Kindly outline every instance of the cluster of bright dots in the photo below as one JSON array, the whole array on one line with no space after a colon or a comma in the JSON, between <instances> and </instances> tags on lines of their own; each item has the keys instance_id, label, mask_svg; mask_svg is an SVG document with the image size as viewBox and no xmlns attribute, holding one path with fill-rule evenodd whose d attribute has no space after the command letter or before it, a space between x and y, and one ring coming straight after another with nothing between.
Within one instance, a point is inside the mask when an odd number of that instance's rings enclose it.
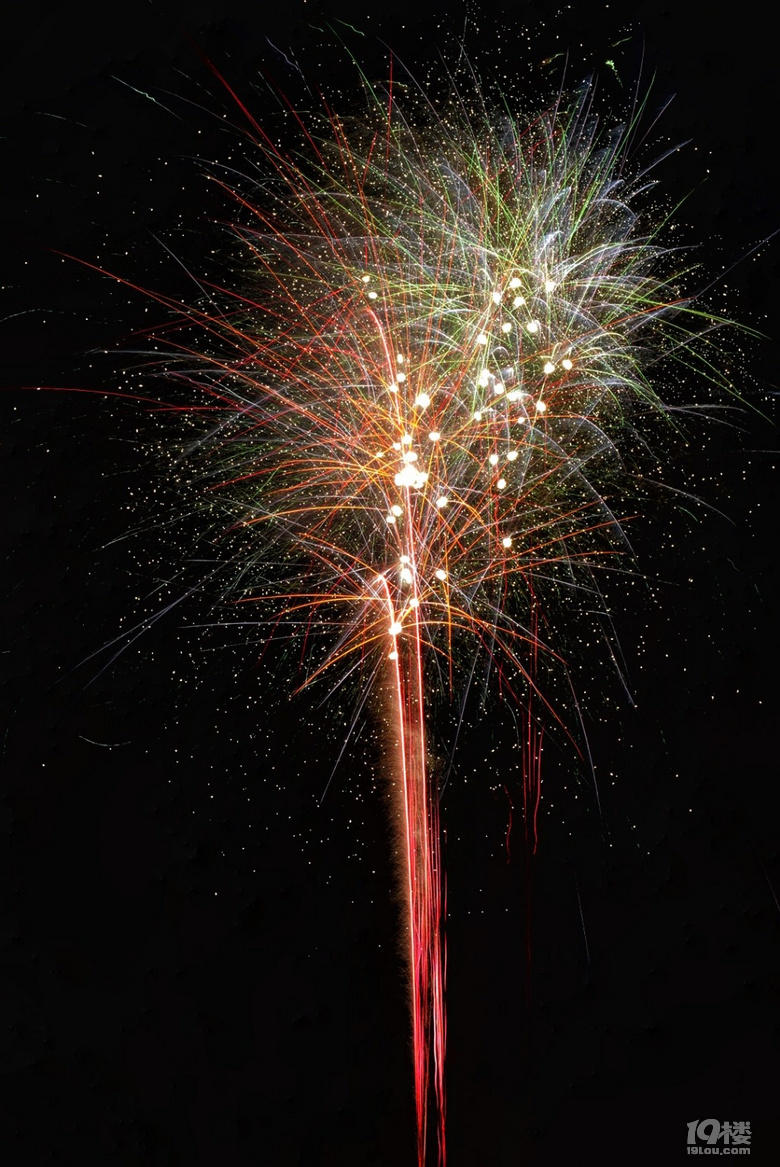
<instances>
[{"instance_id":1,"label":"cluster of bright dots","mask_svg":"<svg viewBox=\"0 0 780 1167\"><path fill-rule=\"evenodd\" d=\"M490 369L485 355L492 343L508 344L514 332L526 333L532 344L545 334L541 321L530 316L521 320L502 318L492 330L476 332L473 359L479 370L469 386L474 396L467 401L450 390L443 395L430 387L415 393L412 384L414 377L407 356L400 352L395 355L395 367L386 389L393 399L399 431L391 449L398 468L393 475L393 485L403 492L390 502L384 519L388 527L396 529L411 506L410 494L421 495L437 510L446 530L448 508L459 500L458 482L449 478L447 412L453 419L453 440L458 456L475 442L491 441L495 445L499 435L506 435L512 424L529 429L548 412L547 401L517 386L528 363L540 365L544 377L571 372L575 364L569 355L556 362L550 355L523 351L522 343L516 344L516 362ZM402 546L411 545L398 556L397 578L402 588L415 591L392 620L387 631L394 642L403 632L403 618L420 608L419 583L412 555L414 530L401 537ZM485 460L495 492L504 493L510 486L510 467L519 460L524 439L522 433L517 441L507 436L503 453L491 452ZM527 305L520 277L514 276L506 283L508 292L492 291L488 310L503 307L507 298L518 315ZM495 540L504 553L513 547L512 533L488 526L486 538ZM437 584L452 584L447 570L441 565L432 572ZM437 428L428 428L423 415L438 404ZM428 459L415 449L424 433L429 448L436 447ZM556 290L557 282L548 278L540 282L548 298ZM460 416L466 411L472 432L465 432ZM368 300L375 301L380 294L372 288L367 291ZM520 406L514 417L508 414L510 406ZM399 658L394 645L389 655L393 661ZM373 283L371 275L362 276L363 284ZM506 410L497 408L506 402Z\"/></svg>"}]
</instances>

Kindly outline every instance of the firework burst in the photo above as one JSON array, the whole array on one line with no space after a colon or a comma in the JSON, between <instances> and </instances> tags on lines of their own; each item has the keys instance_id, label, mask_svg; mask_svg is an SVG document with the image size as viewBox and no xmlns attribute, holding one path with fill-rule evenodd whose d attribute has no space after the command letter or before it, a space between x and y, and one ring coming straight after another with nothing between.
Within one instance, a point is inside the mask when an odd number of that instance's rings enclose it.
<instances>
[{"instance_id":1,"label":"firework burst","mask_svg":"<svg viewBox=\"0 0 780 1167\"><path fill-rule=\"evenodd\" d=\"M563 638L550 635L549 613L566 628L584 608L599 608L599 573L630 554L623 523L647 491L647 433L674 414L650 369L676 361L677 376L728 389L709 357L709 334L719 323L683 296L678 257L661 242L649 175L632 155L641 109L612 132L601 127L589 84L536 117L496 115L456 94L435 110L419 92L366 87L365 114L349 120L326 111L296 125L298 145L284 150L247 114L265 175L259 187L212 172L238 209L231 230L244 258L233 287L208 287L208 299L156 334L179 417L189 414L195 435L176 468L186 499L209 516L210 532L230 532L231 597L280 635L299 638L306 649L304 685L326 676L357 679L362 693L389 688L392 695L402 815L419 1160L423 1166L432 1136L445 1163L443 882L439 841L438 792L426 766L426 726L435 700L461 697L480 654L524 712L524 801L527 839L535 846L541 727L561 718L538 684L540 658L559 660Z\"/></svg>"}]
</instances>

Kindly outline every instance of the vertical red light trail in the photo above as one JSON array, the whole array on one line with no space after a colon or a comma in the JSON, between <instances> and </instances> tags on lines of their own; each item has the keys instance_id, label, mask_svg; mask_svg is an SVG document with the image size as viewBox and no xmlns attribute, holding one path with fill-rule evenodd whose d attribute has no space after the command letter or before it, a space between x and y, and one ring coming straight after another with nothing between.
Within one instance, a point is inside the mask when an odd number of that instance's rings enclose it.
<instances>
[{"instance_id":1,"label":"vertical red light trail","mask_svg":"<svg viewBox=\"0 0 780 1167\"><path fill-rule=\"evenodd\" d=\"M445 1011L445 943L443 931L444 906L438 792L431 784L426 759L425 698L423 672L423 647L418 619L396 638L392 658L394 686L393 699L400 775L402 830L407 918L405 924L407 934L417 1136L418 1167L426 1167L429 1132L429 1111L433 1104L439 1167L446 1167L445 1095L444 1074L446 1038ZM392 601L388 592L387 605L391 626L396 622Z\"/></svg>"}]
</instances>

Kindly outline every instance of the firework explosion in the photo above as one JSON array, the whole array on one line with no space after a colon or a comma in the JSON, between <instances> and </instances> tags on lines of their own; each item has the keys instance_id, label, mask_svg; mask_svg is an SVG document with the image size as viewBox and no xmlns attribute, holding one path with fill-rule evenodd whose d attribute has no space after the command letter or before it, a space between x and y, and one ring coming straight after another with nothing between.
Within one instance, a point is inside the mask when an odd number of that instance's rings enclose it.
<instances>
[{"instance_id":1,"label":"firework explosion","mask_svg":"<svg viewBox=\"0 0 780 1167\"><path fill-rule=\"evenodd\" d=\"M188 414L197 433L176 469L188 501L207 512L211 532L230 532L231 597L281 636L298 637L305 650L305 685L328 674L357 681L360 692L391 693L402 823L419 1162L423 1167L433 1138L445 1163L444 887L439 844L438 789L426 766L426 728L435 701L462 698L479 655L523 712L523 786L526 839L535 848L542 730L561 718L539 686L540 660L562 660L562 640L548 631L601 609L598 574L631 554L622 525L648 491L647 433L674 411L648 370L668 362L708 384L728 389L708 359L708 334L719 322L682 297L677 259L658 237L658 214L645 210L652 181L631 156L640 111L612 133L600 127L590 84L536 118L498 116L455 95L436 110L419 94L367 87L364 116L347 120L327 111L297 124L299 146L284 150L246 113L266 174L260 187L216 176L238 208L232 231L243 252L241 278L230 288L208 287L209 299L157 335L178 418Z\"/></svg>"}]
</instances>

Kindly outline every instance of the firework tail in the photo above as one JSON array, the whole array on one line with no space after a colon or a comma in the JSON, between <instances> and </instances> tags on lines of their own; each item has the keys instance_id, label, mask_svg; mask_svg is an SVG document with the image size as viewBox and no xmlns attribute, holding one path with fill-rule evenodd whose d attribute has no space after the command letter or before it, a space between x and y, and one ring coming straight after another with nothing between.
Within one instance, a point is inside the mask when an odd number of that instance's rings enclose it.
<instances>
[{"instance_id":1,"label":"firework tail","mask_svg":"<svg viewBox=\"0 0 780 1167\"><path fill-rule=\"evenodd\" d=\"M429 1138L434 1124L439 1166L446 1165L445 1094L444 1078L446 1031L444 996L446 963L443 927L444 907L438 792L430 780L426 757L426 736L423 646L419 621L415 620L392 653L393 697L402 805L403 864L407 918L406 922L417 1133L417 1155L419 1167L425 1167ZM396 623L392 597L387 591L387 607L391 628ZM433 1124L428 1122L433 1109Z\"/></svg>"}]
</instances>

